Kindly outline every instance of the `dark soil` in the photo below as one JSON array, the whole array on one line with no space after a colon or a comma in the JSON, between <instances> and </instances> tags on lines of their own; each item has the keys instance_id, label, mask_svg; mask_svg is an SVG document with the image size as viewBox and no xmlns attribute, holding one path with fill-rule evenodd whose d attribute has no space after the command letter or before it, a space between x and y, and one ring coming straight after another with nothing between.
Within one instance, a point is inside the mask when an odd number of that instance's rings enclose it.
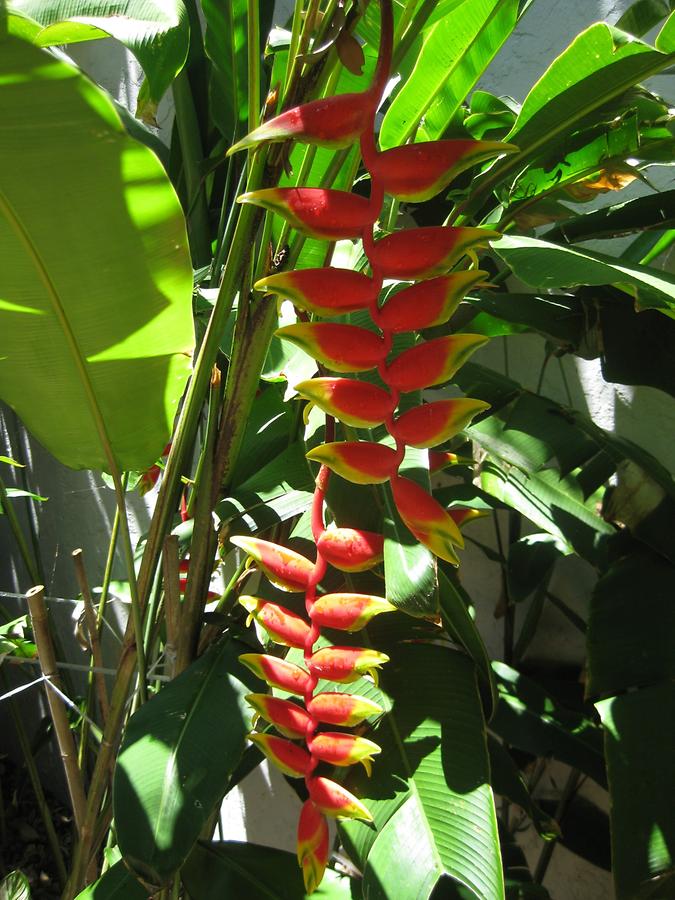
<instances>
[{"instance_id":1,"label":"dark soil","mask_svg":"<svg viewBox=\"0 0 675 900\"><path fill-rule=\"evenodd\" d=\"M3 756L0 760L0 879L13 870L20 870L29 879L31 887L31 900L59 900L61 889L58 875L44 825L26 768L13 763L9 758ZM72 817L69 810L48 792L43 784L49 809L67 869L69 865L72 844Z\"/></svg>"}]
</instances>

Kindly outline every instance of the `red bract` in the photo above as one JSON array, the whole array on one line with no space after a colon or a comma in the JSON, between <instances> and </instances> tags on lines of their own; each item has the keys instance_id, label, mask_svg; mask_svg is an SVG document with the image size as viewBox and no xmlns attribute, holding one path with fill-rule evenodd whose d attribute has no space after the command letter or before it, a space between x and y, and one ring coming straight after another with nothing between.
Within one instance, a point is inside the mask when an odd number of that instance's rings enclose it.
<instances>
[{"instance_id":1,"label":"red bract","mask_svg":"<svg viewBox=\"0 0 675 900\"><path fill-rule=\"evenodd\" d=\"M349 632L357 631L363 628L374 616L395 610L394 606L385 599L377 596L352 593L336 593L325 595L317 599L312 608L311 615L312 621L322 627L332 628Z\"/></svg>"},{"instance_id":2,"label":"red bract","mask_svg":"<svg viewBox=\"0 0 675 900\"><path fill-rule=\"evenodd\" d=\"M425 388L448 381L478 348L486 343L489 339L483 335L457 334L443 337L420 344L402 353L388 365L385 376L387 384L402 392L407 392Z\"/></svg>"},{"instance_id":3,"label":"red bract","mask_svg":"<svg viewBox=\"0 0 675 900\"><path fill-rule=\"evenodd\" d=\"M303 877L307 893L311 894L318 886L322 879L329 857L329 832L327 823L325 818L311 800L307 800L302 807L298 826L297 841L297 852L298 860L303 872Z\"/></svg>"},{"instance_id":4,"label":"red bract","mask_svg":"<svg viewBox=\"0 0 675 900\"><path fill-rule=\"evenodd\" d=\"M323 558L337 569L347 572L361 572L372 568L382 560L384 540L383 536L372 532L348 528L332 528L324 531L317 542L317 548Z\"/></svg>"},{"instance_id":5,"label":"red bract","mask_svg":"<svg viewBox=\"0 0 675 900\"><path fill-rule=\"evenodd\" d=\"M368 822L372 821L372 816L367 808L352 794L339 784L323 777L312 778L308 785L310 798L319 810L327 816L360 819Z\"/></svg>"},{"instance_id":6,"label":"red bract","mask_svg":"<svg viewBox=\"0 0 675 900\"><path fill-rule=\"evenodd\" d=\"M359 679L361 675L367 674L377 681L377 669L390 659L387 655L369 648L332 646L318 650L310 657L307 663L311 673L315 676L339 683L351 683Z\"/></svg>"},{"instance_id":7,"label":"red bract","mask_svg":"<svg viewBox=\"0 0 675 900\"><path fill-rule=\"evenodd\" d=\"M368 308L374 294L374 283L370 278L350 270L329 267L283 272L266 276L254 284L256 290L277 294L289 299L300 309L326 317L336 316L349 312Z\"/></svg>"},{"instance_id":8,"label":"red bract","mask_svg":"<svg viewBox=\"0 0 675 900\"><path fill-rule=\"evenodd\" d=\"M386 192L402 200L418 202L430 199L446 187L455 177L474 165L502 154L518 151L515 146L498 142L469 140L446 140L410 144L390 149L377 155L375 163L371 167L371 175L379 180Z\"/></svg>"},{"instance_id":9,"label":"red bract","mask_svg":"<svg viewBox=\"0 0 675 900\"><path fill-rule=\"evenodd\" d=\"M371 262L382 272L384 278L407 279L424 279L445 273L466 253L479 247L487 246L488 242L499 237L498 233L486 229L466 227L439 227L418 228L411 231L396 232L378 241L374 246Z\"/></svg>"},{"instance_id":10,"label":"red bract","mask_svg":"<svg viewBox=\"0 0 675 900\"><path fill-rule=\"evenodd\" d=\"M392 479L392 490L395 503L403 521L416 538L436 555L454 565L458 565L455 547L463 547L464 542L458 527L445 509L418 484L400 476Z\"/></svg>"},{"instance_id":11,"label":"red bract","mask_svg":"<svg viewBox=\"0 0 675 900\"><path fill-rule=\"evenodd\" d=\"M308 459L321 463L347 480L360 484L374 484L386 482L395 473L399 460L395 451L384 445L363 441L349 442L345 441L318 445L306 454Z\"/></svg>"},{"instance_id":12,"label":"red bract","mask_svg":"<svg viewBox=\"0 0 675 900\"><path fill-rule=\"evenodd\" d=\"M307 705L308 713L321 722L341 726L350 727L360 724L364 719L384 712L380 706L367 698L347 693L324 692L314 696Z\"/></svg>"},{"instance_id":13,"label":"red bract","mask_svg":"<svg viewBox=\"0 0 675 900\"><path fill-rule=\"evenodd\" d=\"M291 701L276 698L269 694L250 694L246 696L247 702L256 710L255 720L259 716L274 726L284 736L293 739L304 739L310 720L309 714L299 706Z\"/></svg>"},{"instance_id":14,"label":"red bract","mask_svg":"<svg viewBox=\"0 0 675 900\"><path fill-rule=\"evenodd\" d=\"M261 679L267 682L270 686L279 688L293 694L302 695L310 688L311 681L308 673L295 664L279 658L262 654L242 654L238 659Z\"/></svg>"},{"instance_id":15,"label":"red bract","mask_svg":"<svg viewBox=\"0 0 675 900\"><path fill-rule=\"evenodd\" d=\"M252 733L247 737L261 749L272 763L285 774L294 777L304 777L310 768L311 758L305 749L283 738L261 733Z\"/></svg>"},{"instance_id":16,"label":"red bract","mask_svg":"<svg viewBox=\"0 0 675 900\"><path fill-rule=\"evenodd\" d=\"M283 339L291 341L315 359L337 372L352 373L369 370L376 367L386 356L386 348L381 337L370 330L346 324L322 323L299 323L286 326L277 330L276 334Z\"/></svg>"},{"instance_id":17,"label":"red bract","mask_svg":"<svg viewBox=\"0 0 675 900\"><path fill-rule=\"evenodd\" d=\"M382 424L393 409L394 401L389 393L376 385L344 378L323 377L302 382L294 386L298 393L315 404L325 412L336 417L349 426L369 428Z\"/></svg>"},{"instance_id":18,"label":"red bract","mask_svg":"<svg viewBox=\"0 0 675 900\"><path fill-rule=\"evenodd\" d=\"M304 557L289 549L273 543L256 538L241 536L230 537L231 542L242 549L253 558L271 581L280 589L292 592L298 592L306 590L313 568L312 563Z\"/></svg>"},{"instance_id":19,"label":"red bract","mask_svg":"<svg viewBox=\"0 0 675 900\"><path fill-rule=\"evenodd\" d=\"M250 613L249 620L254 619L265 629L273 641L290 647L303 648L309 632L309 627L303 618L283 607L257 597L245 595L239 597L239 603Z\"/></svg>"},{"instance_id":20,"label":"red bract","mask_svg":"<svg viewBox=\"0 0 675 900\"><path fill-rule=\"evenodd\" d=\"M237 198L237 202L257 205L274 212L286 219L294 228L308 236L322 239L335 240L359 237L366 226L372 224L379 210L373 211L368 200L347 192L317 188L293 188L269 188L243 194Z\"/></svg>"},{"instance_id":21,"label":"red bract","mask_svg":"<svg viewBox=\"0 0 675 900\"><path fill-rule=\"evenodd\" d=\"M469 398L457 398L425 404L411 409L396 419L393 429L394 436L403 443L421 449L433 447L448 440L467 427L475 416L489 408L489 404L482 401Z\"/></svg>"},{"instance_id":22,"label":"red bract","mask_svg":"<svg viewBox=\"0 0 675 900\"><path fill-rule=\"evenodd\" d=\"M487 273L481 270L473 269L445 276L441 276L416 284L393 295L377 313L377 323L381 329L395 333L416 331L442 324L447 321L454 312L467 291L487 277Z\"/></svg>"},{"instance_id":23,"label":"red bract","mask_svg":"<svg viewBox=\"0 0 675 900\"><path fill-rule=\"evenodd\" d=\"M339 148L348 146L356 140L367 125L372 102L368 94L351 93L320 99L286 111L261 125L229 149L227 155L267 142L283 141L291 138L301 142L331 148Z\"/></svg>"}]
</instances>

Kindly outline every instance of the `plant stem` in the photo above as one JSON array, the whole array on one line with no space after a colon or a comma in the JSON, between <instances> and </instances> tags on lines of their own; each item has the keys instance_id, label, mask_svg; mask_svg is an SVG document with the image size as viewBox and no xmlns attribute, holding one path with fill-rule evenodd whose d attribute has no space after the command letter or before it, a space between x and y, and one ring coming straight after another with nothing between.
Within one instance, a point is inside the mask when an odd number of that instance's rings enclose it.
<instances>
[{"instance_id":1,"label":"plant stem","mask_svg":"<svg viewBox=\"0 0 675 900\"><path fill-rule=\"evenodd\" d=\"M8 496L5 484L0 477L0 510L4 511L7 517L8 523L18 546L20 554L22 558L30 579L33 583L37 583L39 579L38 567L30 551L24 536L23 531Z\"/></svg>"},{"instance_id":2,"label":"plant stem","mask_svg":"<svg viewBox=\"0 0 675 900\"><path fill-rule=\"evenodd\" d=\"M247 39L248 61L248 128L249 132L255 129L259 123L260 99L260 37L259 0L247 0Z\"/></svg>"},{"instance_id":3,"label":"plant stem","mask_svg":"<svg viewBox=\"0 0 675 900\"><path fill-rule=\"evenodd\" d=\"M105 681L105 677L102 672L103 660L99 638L97 619L83 561L83 553L81 549L76 549L72 554L78 586L83 599L85 618L93 664L95 668L94 676L103 726L105 726L109 711L109 705Z\"/></svg>"},{"instance_id":4,"label":"plant stem","mask_svg":"<svg viewBox=\"0 0 675 900\"><path fill-rule=\"evenodd\" d=\"M44 589L42 585L31 588L25 595L29 607L41 669L44 679L48 682L46 694L54 727L78 834L81 838L85 819L86 798L81 773L77 761L77 752L65 709L62 702L49 685L53 684L61 690L54 650L49 629L46 606L44 600Z\"/></svg>"},{"instance_id":5,"label":"plant stem","mask_svg":"<svg viewBox=\"0 0 675 900\"><path fill-rule=\"evenodd\" d=\"M561 795L553 817L556 822L560 822L579 785L581 774L577 769L572 769L569 774ZM558 842L558 838L554 838L545 842L535 868L533 875L533 882L536 884L542 884L556 846Z\"/></svg>"}]
</instances>

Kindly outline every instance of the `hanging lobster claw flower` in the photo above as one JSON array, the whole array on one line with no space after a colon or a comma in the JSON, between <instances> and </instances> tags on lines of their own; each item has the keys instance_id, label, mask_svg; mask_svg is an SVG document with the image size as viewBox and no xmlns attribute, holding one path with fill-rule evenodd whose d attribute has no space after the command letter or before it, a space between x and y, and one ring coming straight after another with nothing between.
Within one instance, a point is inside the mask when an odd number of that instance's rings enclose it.
<instances>
[{"instance_id":1,"label":"hanging lobster claw flower","mask_svg":"<svg viewBox=\"0 0 675 900\"><path fill-rule=\"evenodd\" d=\"M288 661L264 654L248 653L239 656L239 660L258 677L267 682L270 686L279 688L293 694L303 695L311 688L312 680L308 673L303 669Z\"/></svg>"},{"instance_id":2,"label":"hanging lobster claw flower","mask_svg":"<svg viewBox=\"0 0 675 900\"><path fill-rule=\"evenodd\" d=\"M286 188L268 188L242 194L236 200L240 203L249 203L271 211L281 216L294 228L309 237L333 241L360 236L364 228L373 223L380 211L372 209L368 200L350 192L318 188L290 187Z\"/></svg>"},{"instance_id":3,"label":"hanging lobster claw flower","mask_svg":"<svg viewBox=\"0 0 675 900\"><path fill-rule=\"evenodd\" d=\"M311 610L310 616L313 622L321 627L331 628L351 632L361 630L374 616L397 609L385 599L377 596L354 593L334 593L324 595L316 600Z\"/></svg>"},{"instance_id":4,"label":"hanging lobster claw flower","mask_svg":"<svg viewBox=\"0 0 675 900\"><path fill-rule=\"evenodd\" d=\"M369 775L372 773L372 758L381 752L381 748L371 741L362 737L336 732L324 732L315 736L308 745L313 756L326 763L340 767L345 767L361 762Z\"/></svg>"},{"instance_id":5,"label":"hanging lobster claw flower","mask_svg":"<svg viewBox=\"0 0 675 900\"><path fill-rule=\"evenodd\" d=\"M461 457L454 453L447 451L436 451L430 450L428 455L429 463L429 472L432 474L454 465L473 465L473 459L466 457Z\"/></svg>"},{"instance_id":6,"label":"hanging lobster claw flower","mask_svg":"<svg viewBox=\"0 0 675 900\"><path fill-rule=\"evenodd\" d=\"M322 557L333 566L341 571L350 572L361 572L372 568L383 560L384 539L382 535L372 532L348 528L341 528L333 527L324 531L317 541L317 547Z\"/></svg>"},{"instance_id":7,"label":"hanging lobster claw flower","mask_svg":"<svg viewBox=\"0 0 675 900\"><path fill-rule=\"evenodd\" d=\"M411 286L394 294L378 312L377 321L380 328L395 333L416 331L445 323L454 312L466 293L474 286L488 278L488 273L479 269L471 269L444 276L440 276Z\"/></svg>"},{"instance_id":8,"label":"hanging lobster claw flower","mask_svg":"<svg viewBox=\"0 0 675 900\"><path fill-rule=\"evenodd\" d=\"M489 338L483 335L465 334L452 334L419 344L400 354L387 366L385 380L388 385L402 392L407 392L422 389L448 381L476 350L488 342Z\"/></svg>"},{"instance_id":9,"label":"hanging lobster claw flower","mask_svg":"<svg viewBox=\"0 0 675 900\"><path fill-rule=\"evenodd\" d=\"M242 536L235 536L230 538L231 542L245 551L248 555L252 557L267 577L276 587L289 592L305 592L314 568L313 564L300 554L282 546L257 538Z\"/></svg>"},{"instance_id":10,"label":"hanging lobster claw flower","mask_svg":"<svg viewBox=\"0 0 675 900\"><path fill-rule=\"evenodd\" d=\"M409 446L424 449L435 446L451 438L467 427L475 416L489 408L489 404L473 398L458 398L428 403L410 409L396 420L392 432L398 440Z\"/></svg>"},{"instance_id":11,"label":"hanging lobster claw flower","mask_svg":"<svg viewBox=\"0 0 675 900\"><path fill-rule=\"evenodd\" d=\"M393 409L393 398L388 392L373 384L345 378L320 377L308 380L295 385L295 390L302 396L309 400L325 412L348 425L367 428L382 424Z\"/></svg>"},{"instance_id":12,"label":"hanging lobster claw flower","mask_svg":"<svg viewBox=\"0 0 675 900\"><path fill-rule=\"evenodd\" d=\"M374 282L366 276L351 270L329 267L280 272L265 276L253 285L256 290L280 295L292 301L295 307L328 318L368 308L374 291Z\"/></svg>"},{"instance_id":13,"label":"hanging lobster claw flower","mask_svg":"<svg viewBox=\"0 0 675 900\"><path fill-rule=\"evenodd\" d=\"M309 714L299 706L291 701L274 697L269 694L248 694L246 699L256 712L256 717L260 717L274 726L284 736L293 739L304 739L306 735L308 726L311 720Z\"/></svg>"},{"instance_id":14,"label":"hanging lobster claw flower","mask_svg":"<svg viewBox=\"0 0 675 900\"><path fill-rule=\"evenodd\" d=\"M313 101L286 111L259 126L230 148L226 154L229 156L241 150L250 148L265 142L276 142L291 139L304 143L335 149L346 147L355 142L369 123L369 111L373 103L367 94L351 93Z\"/></svg>"},{"instance_id":15,"label":"hanging lobster claw flower","mask_svg":"<svg viewBox=\"0 0 675 900\"><path fill-rule=\"evenodd\" d=\"M317 322L318 323L297 323L282 327L274 333L282 339L291 341L315 359L334 371L349 373L365 371L375 368L386 357L386 349L383 339L376 333L353 325Z\"/></svg>"},{"instance_id":16,"label":"hanging lobster claw flower","mask_svg":"<svg viewBox=\"0 0 675 900\"><path fill-rule=\"evenodd\" d=\"M385 237L375 243L371 259L373 265L382 271L384 278L404 279L419 279L428 278L445 273L466 253L477 248L487 246L490 240L495 240L501 236L497 232L481 228L467 227L432 226L415 229L411 231L399 231Z\"/></svg>"},{"instance_id":17,"label":"hanging lobster claw flower","mask_svg":"<svg viewBox=\"0 0 675 900\"><path fill-rule=\"evenodd\" d=\"M351 818L371 822L373 817L363 803L341 785L327 778L317 777L310 780L308 787L310 798L319 810L327 816Z\"/></svg>"},{"instance_id":18,"label":"hanging lobster claw flower","mask_svg":"<svg viewBox=\"0 0 675 900\"><path fill-rule=\"evenodd\" d=\"M404 523L416 538L436 555L454 565L459 563L454 547L463 547L464 543L458 527L445 509L418 484L404 477L396 476L391 482L394 501Z\"/></svg>"},{"instance_id":19,"label":"hanging lobster claw flower","mask_svg":"<svg viewBox=\"0 0 675 900\"><path fill-rule=\"evenodd\" d=\"M325 818L310 799L303 804L300 816L297 835L297 853L298 861L302 869L306 893L311 894L317 888L322 879L329 857L329 829Z\"/></svg>"},{"instance_id":20,"label":"hanging lobster claw flower","mask_svg":"<svg viewBox=\"0 0 675 900\"><path fill-rule=\"evenodd\" d=\"M347 647L333 646L323 648L315 652L306 663L312 675L338 683L351 683L358 680L363 675L370 675L377 684L377 671L380 666L389 661L389 657L385 654L369 648Z\"/></svg>"},{"instance_id":21,"label":"hanging lobster claw flower","mask_svg":"<svg viewBox=\"0 0 675 900\"><path fill-rule=\"evenodd\" d=\"M307 711L315 719L324 723L348 727L352 727L359 724L367 718L385 712L378 704L364 697L353 694L338 692L324 692L314 696L307 705Z\"/></svg>"},{"instance_id":22,"label":"hanging lobster claw flower","mask_svg":"<svg viewBox=\"0 0 675 900\"><path fill-rule=\"evenodd\" d=\"M248 739L259 747L271 762L283 773L292 777L303 777L307 774L311 761L311 757L304 748L285 739L270 734L254 732L248 735Z\"/></svg>"},{"instance_id":23,"label":"hanging lobster claw flower","mask_svg":"<svg viewBox=\"0 0 675 900\"><path fill-rule=\"evenodd\" d=\"M477 164L502 154L517 152L516 146L499 142L458 139L415 143L396 147L378 154L371 167L371 175L383 184L385 192L399 199L411 202L421 202L432 198L451 183L459 174Z\"/></svg>"},{"instance_id":24,"label":"hanging lobster claw flower","mask_svg":"<svg viewBox=\"0 0 675 900\"><path fill-rule=\"evenodd\" d=\"M305 642L310 630L309 626L304 619L284 607L257 597L248 595L241 595L238 602L250 613L247 621L248 625L253 618L266 630L272 640L280 644L301 649L305 647Z\"/></svg>"},{"instance_id":25,"label":"hanging lobster claw flower","mask_svg":"<svg viewBox=\"0 0 675 900\"><path fill-rule=\"evenodd\" d=\"M487 517L490 511L486 510L464 507L456 507L447 510L450 516L459 528L477 519Z\"/></svg>"},{"instance_id":26,"label":"hanging lobster claw flower","mask_svg":"<svg viewBox=\"0 0 675 900\"><path fill-rule=\"evenodd\" d=\"M308 459L325 465L340 476L351 482L359 484L374 484L386 482L396 470L398 462L398 455L393 449L381 444L363 441L345 441L318 445L305 455Z\"/></svg>"}]
</instances>

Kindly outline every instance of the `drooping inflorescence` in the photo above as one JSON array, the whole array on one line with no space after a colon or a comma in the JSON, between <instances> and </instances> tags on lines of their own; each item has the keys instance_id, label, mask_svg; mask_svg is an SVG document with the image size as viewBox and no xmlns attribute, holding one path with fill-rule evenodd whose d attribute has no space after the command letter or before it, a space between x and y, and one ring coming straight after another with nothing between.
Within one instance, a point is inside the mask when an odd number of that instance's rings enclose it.
<instances>
[{"instance_id":1,"label":"drooping inflorescence","mask_svg":"<svg viewBox=\"0 0 675 900\"><path fill-rule=\"evenodd\" d=\"M383 558L383 536L374 533L324 525L324 499L330 472L358 484L389 483L400 517L414 536L437 556L457 566L461 518L445 509L423 487L399 473L407 446L425 449L440 445L465 428L488 405L471 397L436 401L399 412L400 395L445 383L486 339L480 335L454 334L418 343L392 358L393 336L446 323L467 291L487 276L477 268L448 272L461 258L498 236L493 231L468 227L428 227L396 232L376 241L374 231L386 194L403 201L423 201L443 190L458 173L475 164L515 149L497 142L451 140L417 143L378 152L374 135L375 116L390 75L393 26L391 0L381 0L381 34L378 61L372 85L366 92L321 99L287 111L260 126L231 149L230 153L266 142L291 140L337 149L359 141L364 165L372 180L369 199L342 191L305 187L264 189L241 195L240 202L257 204L278 214L303 234L327 240L361 239L371 275L330 267L275 273L259 280L256 289L288 298L303 312L327 318L367 309L378 332L348 324L314 321L287 326L277 333L298 345L336 375L311 379L294 386L299 394L337 420L358 429L384 425L395 446L364 440L329 441L311 450L307 457L320 464L312 508L312 531L317 550L315 563L288 548L249 536L231 539L250 556L278 589L305 593L306 619L277 604L249 595L239 600L273 641L303 651L304 666L267 654L245 654L241 660L269 685L302 698L304 705L267 694L251 694L248 699L258 715L273 725L282 737L265 732L250 737L285 774L305 779L309 797L302 809L298 833L298 856L309 893L320 883L329 857L327 816L372 820L367 807L335 780L315 774L319 762L342 767L361 762L367 770L380 748L367 738L319 729L326 725L352 727L383 711L369 699L344 692L315 692L319 679L347 685L366 675L374 676L388 657L370 648L346 646L315 647L322 627L351 632L361 630L374 615L395 609L385 598L355 593L317 594L329 564L343 572L361 572L378 564ZM385 278L414 282L379 305ZM384 387L345 376L376 369Z\"/></svg>"}]
</instances>

